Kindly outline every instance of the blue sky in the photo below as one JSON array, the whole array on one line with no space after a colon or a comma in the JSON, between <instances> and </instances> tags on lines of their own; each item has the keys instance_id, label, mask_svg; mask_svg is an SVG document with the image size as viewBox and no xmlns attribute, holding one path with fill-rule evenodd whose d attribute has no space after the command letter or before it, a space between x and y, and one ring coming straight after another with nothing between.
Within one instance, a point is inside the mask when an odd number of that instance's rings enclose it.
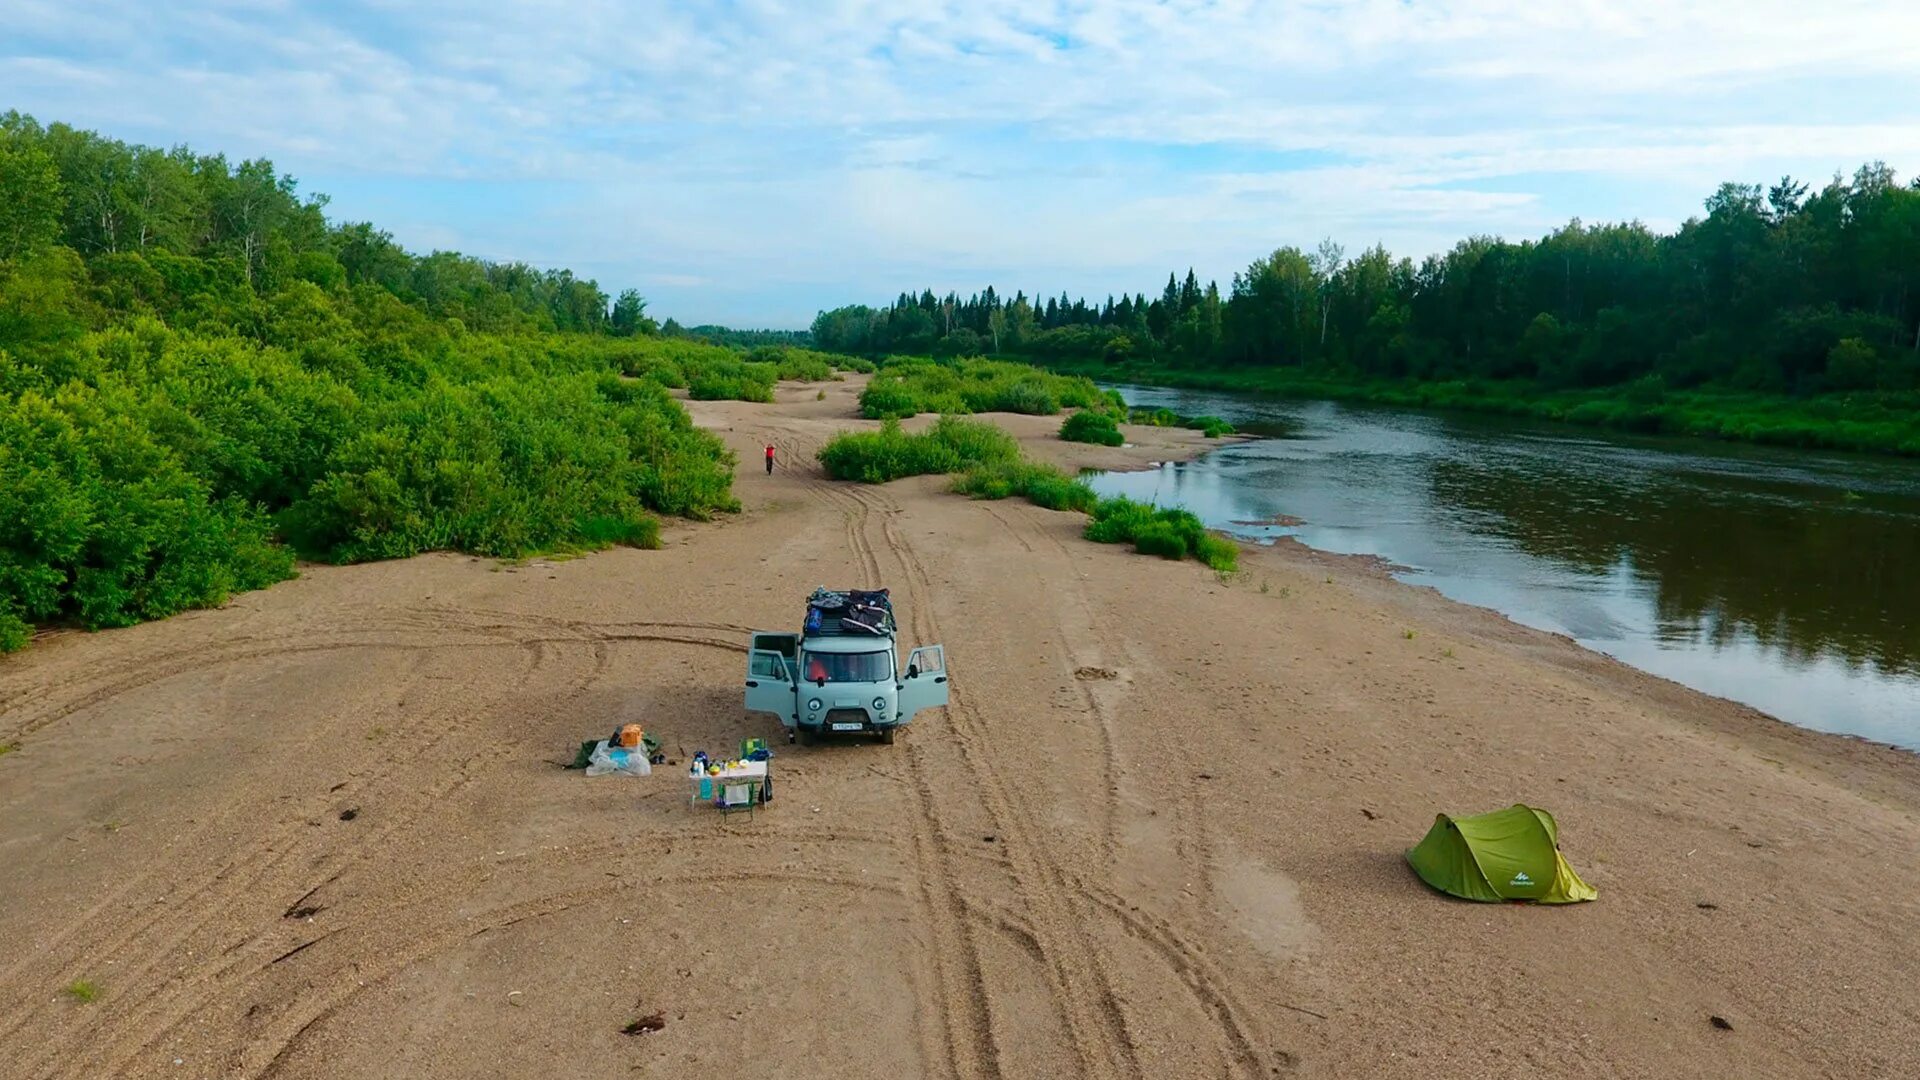
<instances>
[{"instance_id":1,"label":"blue sky","mask_svg":"<svg viewBox=\"0 0 1920 1080\"><path fill-rule=\"evenodd\" d=\"M1920 168L1920 5L1847 0L1719 3L1359 0L876 3L865 0L456 4L445 0L166 2L0 0L0 105L137 141L266 158L331 198L336 220L372 220L410 246L575 268L611 290L638 287L659 316L738 325L804 326L820 307L884 300L903 288L1151 293L1174 267L1221 280L1270 249L1333 237L1353 251L1376 242L1417 258L1472 233L1533 237L1573 217L1677 225L1721 180L1768 181L1786 172L1816 181L1880 158L1907 176Z\"/></svg>"}]
</instances>

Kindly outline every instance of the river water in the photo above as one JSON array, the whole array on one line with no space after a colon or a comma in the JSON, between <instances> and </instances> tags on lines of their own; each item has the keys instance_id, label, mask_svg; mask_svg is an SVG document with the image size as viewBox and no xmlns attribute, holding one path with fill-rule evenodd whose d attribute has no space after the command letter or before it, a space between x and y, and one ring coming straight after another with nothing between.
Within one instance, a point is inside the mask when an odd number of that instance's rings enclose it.
<instances>
[{"instance_id":1,"label":"river water","mask_svg":"<svg viewBox=\"0 0 1920 1080\"><path fill-rule=\"evenodd\" d=\"M1673 439L1632 437L1510 419L1420 413L1331 403L1272 401L1214 393L1120 386L1130 404L1224 418L1267 439L1230 443L1196 461L1092 478L1096 491L1187 507L1212 526L1259 542L1285 535L1326 551L1377 556L1403 568L1397 576L1534 627L1556 631L1646 671L1759 708L1792 723L1920 749L1920 463Z\"/></svg>"}]
</instances>

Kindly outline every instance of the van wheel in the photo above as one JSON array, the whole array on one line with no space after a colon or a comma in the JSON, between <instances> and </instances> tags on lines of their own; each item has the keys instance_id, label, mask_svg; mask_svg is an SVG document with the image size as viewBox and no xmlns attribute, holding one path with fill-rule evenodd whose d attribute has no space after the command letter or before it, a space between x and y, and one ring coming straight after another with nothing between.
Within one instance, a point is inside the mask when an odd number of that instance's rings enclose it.
<instances>
[{"instance_id":1,"label":"van wheel","mask_svg":"<svg viewBox=\"0 0 1920 1080\"><path fill-rule=\"evenodd\" d=\"M811 746L815 744L816 740L816 735L811 729L804 727L796 727L796 734L798 743L802 746Z\"/></svg>"},{"instance_id":2,"label":"van wheel","mask_svg":"<svg viewBox=\"0 0 1920 1080\"><path fill-rule=\"evenodd\" d=\"M883 745L893 745L896 740L896 727L889 726L881 731L879 739Z\"/></svg>"}]
</instances>

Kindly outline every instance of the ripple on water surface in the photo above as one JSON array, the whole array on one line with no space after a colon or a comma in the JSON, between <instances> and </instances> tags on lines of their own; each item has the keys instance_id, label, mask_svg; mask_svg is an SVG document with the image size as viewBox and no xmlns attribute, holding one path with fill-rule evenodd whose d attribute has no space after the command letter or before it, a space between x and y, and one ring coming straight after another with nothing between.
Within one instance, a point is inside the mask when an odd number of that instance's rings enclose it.
<instances>
[{"instance_id":1,"label":"ripple on water surface","mask_svg":"<svg viewBox=\"0 0 1920 1080\"><path fill-rule=\"evenodd\" d=\"M1214 526L1260 542L1288 534L1320 550L1377 556L1408 569L1399 576L1462 601L1493 608L1526 625L1559 632L1647 671L1760 708L1792 723L1920 748L1920 551L1920 462L1625 436L1497 418L1427 414L1325 403L1273 402L1204 393L1123 386L1130 403L1196 415L1220 415L1245 430L1281 433L1279 437L1228 445L1197 461L1095 478L1096 490L1188 507Z\"/></svg>"}]
</instances>

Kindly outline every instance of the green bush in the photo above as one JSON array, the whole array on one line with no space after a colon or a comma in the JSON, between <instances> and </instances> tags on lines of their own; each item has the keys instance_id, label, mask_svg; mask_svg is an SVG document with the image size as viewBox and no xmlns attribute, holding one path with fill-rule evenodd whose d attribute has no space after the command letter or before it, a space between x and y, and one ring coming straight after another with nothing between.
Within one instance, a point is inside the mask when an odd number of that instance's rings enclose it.
<instances>
[{"instance_id":1,"label":"green bush","mask_svg":"<svg viewBox=\"0 0 1920 1080\"><path fill-rule=\"evenodd\" d=\"M879 430L834 436L818 455L829 477L875 484L910 475L957 473L952 489L979 499L1003 499L1017 494L1047 509L1087 511L1093 507L1097 498L1086 484L1051 466L1024 461L1015 440L999 427L982 422L943 416L925 432L909 435L896 420L887 419Z\"/></svg>"},{"instance_id":2,"label":"green bush","mask_svg":"<svg viewBox=\"0 0 1920 1080\"><path fill-rule=\"evenodd\" d=\"M1235 434L1235 429L1231 424L1220 418L1209 416L1194 417L1186 422L1185 426L1202 431L1206 438L1216 438L1226 435Z\"/></svg>"},{"instance_id":3,"label":"green bush","mask_svg":"<svg viewBox=\"0 0 1920 1080\"><path fill-rule=\"evenodd\" d=\"M1223 537L1207 534L1202 534L1194 551L1195 557L1216 571L1223 573L1231 573L1236 570L1239 548L1237 544Z\"/></svg>"},{"instance_id":4,"label":"green bush","mask_svg":"<svg viewBox=\"0 0 1920 1080\"><path fill-rule=\"evenodd\" d=\"M1090 486L1083 481L1047 466L1035 465L1020 477L1019 492L1031 502L1050 510L1088 512L1099 499Z\"/></svg>"},{"instance_id":5,"label":"green bush","mask_svg":"<svg viewBox=\"0 0 1920 1080\"><path fill-rule=\"evenodd\" d=\"M943 415L921 437L947 449L964 465L1001 463L1019 460L1020 452L1016 440L1004 430L990 423L967 420Z\"/></svg>"},{"instance_id":6,"label":"green bush","mask_svg":"<svg viewBox=\"0 0 1920 1080\"><path fill-rule=\"evenodd\" d=\"M1135 549L1141 553L1155 555L1177 561L1185 558L1188 553L1187 540L1177 526L1170 522L1155 520L1143 524L1134 535Z\"/></svg>"},{"instance_id":7,"label":"green bush","mask_svg":"<svg viewBox=\"0 0 1920 1080\"><path fill-rule=\"evenodd\" d=\"M876 431L842 433L830 439L817 455L829 477L869 483L882 483L905 476L950 473L978 465L1010 464L1019 461L1019 448L1012 436L990 424L944 416L925 432L910 434L904 431L897 420L889 419Z\"/></svg>"},{"instance_id":8,"label":"green bush","mask_svg":"<svg viewBox=\"0 0 1920 1080\"><path fill-rule=\"evenodd\" d=\"M1015 494L1015 478L1009 470L977 468L957 475L954 480L953 490L976 499L1001 500Z\"/></svg>"},{"instance_id":9,"label":"green bush","mask_svg":"<svg viewBox=\"0 0 1920 1080\"><path fill-rule=\"evenodd\" d=\"M715 437L697 430L663 388L685 360L725 360L743 375L755 370L734 357L672 355L641 343L565 335L487 336L446 329L407 305L389 305L376 294L334 297L300 281L264 304L279 314L269 346L237 336L178 331L149 316L126 316L47 351L0 357L0 651L24 645L34 624L116 627L201 606L293 576L292 547L329 562L388 557L441 548L517 556L540 550L658 544L657 512L699 517L733 507L731 457Z\"/></svg>"},{"instance_id":10,"label":"green bush","mask_svg":"<svg viewBox=\"0 0 1920 1080\"><path fill-rule=\"evenodd\" d=\"M1058 398L1043 385L1036 380L1017 382L998 390L985 411L999 411L1030 415L1052 415L1060 412L1061 404Z\"/></svg>"},{"instance_id":11,"label":"green bush","mask_svg":"<svg viewBox=\"0 0 1920 1080\"><path fill-rule=\"evenodd\" d=\"M1111 446L1124 445L1125 439L1112 416L1094 411L1082 410L1071 415L1063 422L1059 434L1063 440Z\"/></svg>"},{"instance_id":12,"label":"green bush","mask_svg":"<svg viewBox=\"0 0 1920 1080\"><path fill-rule=\"evenodd\" d=\"M870 385L862 391L859 401L863 415L870 419L898 419L911 417L919 412L918 399L911 389L897 384L876 384Z\"/></svg>"},{"instance_id":13,"label":"green bush","mask_svg":"<svg viewBox=\"0 0 1920 1080\"><path fill-rule=\"evenodd\" d=\"M1237 566L1238 547L1232 541L1208 533L1199 518L1186 510L1172 508L1162 509L1120 496L1099 500L1084 531L1086 539L1102 543L1133 543L1139 552L1180 560L1191 554L1217 571L1232 572Z\"/></svg>"},{"instance_id":14,"label":"green bush","mask_svg":"<svg viewBox=\"0 0 1920 1080\"><path fill-rule=\"evenodd\" d=\"M658 544L658 513L703 517L738 505L731 492L733 458L717 438L696 428L665 388L697 385L698 396L767 399L776 376L831 377L831 356L785 349L761 362L700 340L652 337L638 296L610 297L571 273L492 264L446 252L414 257L368 225L334 225L263 164L140 150L81 131L53 132L11 115L0 138L11 150L44 146L81 170L23 175L29 207L50 208L53 219L28 221L0 254L0 652L26 644L35 625L116 626L209 604L293 575L293 551L343 562L445 548L518 557L540 550ZM105 184L137 165L171 196L141 210L140 245L128 243L127 220L84 210L116 199ZM255 210L261 244L242 250L224 230L202 227L242 198Z\"/></svg>"},{"instance_id":15,"label":"green bush","mask_svg":"<svg viewBox=\"0 0 1920 1080\"><path fill-rule=\"evenodd\" d=\"M857 357L839 356L834 356L833 363L839 370L870 375L877 371L877 365L872 361Z\"/></svg>"},{"instance_id":16,"label":"green bush","mask_svg":"<svg viewBox=\"0 0 1920 1080\"><path fill-rule=\"evenodd\" d=\"M582 335L554 336L542 341L532 364L536 369L577 371L597 364L633 378L649 380L667 388L686 388L695 400L740 400L764 403L771 401L775 380L826 381L834 380L830 355L786 346L763 346L747 352L686 338L599 338ZM471 374L479 378L490 372L476 368Z\"/></svg>"},{"instance_id":17,"label":"green bush","mask_svg":"<svg viewBox=\"0 0 1920 1080\"><path fill-rule=\"evenodd\" d=\"M538 550L588 548L614 543L657 544L657 528L648 506L696 516L735 505L724 485L728 458L708 434L675 425L658 390L610 401L593 375L568 379L528 380L498 379L476 384L438 386L375 411L367 428L344 441L329 458L327 475L281 517L290 538L317 556L338 561L399 557L448 548L495 556L521 556Z\"/></svg>"},{"instance_id":18,"label":"green bush","mask_svg":"<svg viewBox=\"0 0 1920 1080\"><path fill-rule=\"evenodd\" d=\"M883 364L861 397L862 413L870 418L907 417L922 412L956 414L998 411L1051 416L1067 406L1105 412L1116 408L1113 397L1085 377L1056 375L1028 365L979 359L941 360L895 357Z\"/></svg>"},{"instance_id":19,"label":"green bush","mask_svg":"<svg viewBox=\"0 0 1920 1080\"><path fill-rule=\"evenodd\" d=\"M1088 511L1097 503L1097 497L1087 484L1049 465L1027 462L977 466L955 477L954 491L976 498L996 500L1019 495L1044 508L1060 511Z\"/></svg>"},{"instance_id":20,"label":"green bush","mask_svg":"<svg viewBox=\"0 0 1920 1080\"><path fill-rule=\"evenodd\" d=\"M703 372L692 377L688 387L690 399L703 401L718 400L735 400L758 403L771 403L773 399L773 387L771 382L758 381L739 373Z\"/></svg>"},{"instance_id":21,"label":"green bush","mask_svg":"<svg viewBox=\"0 0 1920 1080\"><path fill-rule=\"evenodd\" d=\"M164 439L125 411L138 403L124 388L113 393L71 382L50 398L35 391L0 398L0 652L24 646L34 623L71 622L91 628L119 626L223 602L234 592L262 587L293 575L292 554L273 545L267 517L246 500L218 493L208 479L194 473Z\"/></svg>"},{"instance_id":22,"label":"green bush","mask_svg":"<svg viewBox=\"0 0 1920 1080\"><path fill-rule=\"evenodd\" d=\"M836 363L844 358L792 346L760 346L749 351L746 358L749 362L770 364L778 380L814 382L834 381L837 377L834 372Z\"/></svg>"},{"instance_id":23,"label":"green bush","mask_svg":"<svg viewBox=\"0 0 1920 1080\"><path fill-rule=\"evenodd\" d=\"M1100 499L1091 512L1091 519L1083 532L1086 538L1099 543L1130 543L1140 528L1154 520L1155 507L1122 497Z\"/></svg>"}]
</instances>

